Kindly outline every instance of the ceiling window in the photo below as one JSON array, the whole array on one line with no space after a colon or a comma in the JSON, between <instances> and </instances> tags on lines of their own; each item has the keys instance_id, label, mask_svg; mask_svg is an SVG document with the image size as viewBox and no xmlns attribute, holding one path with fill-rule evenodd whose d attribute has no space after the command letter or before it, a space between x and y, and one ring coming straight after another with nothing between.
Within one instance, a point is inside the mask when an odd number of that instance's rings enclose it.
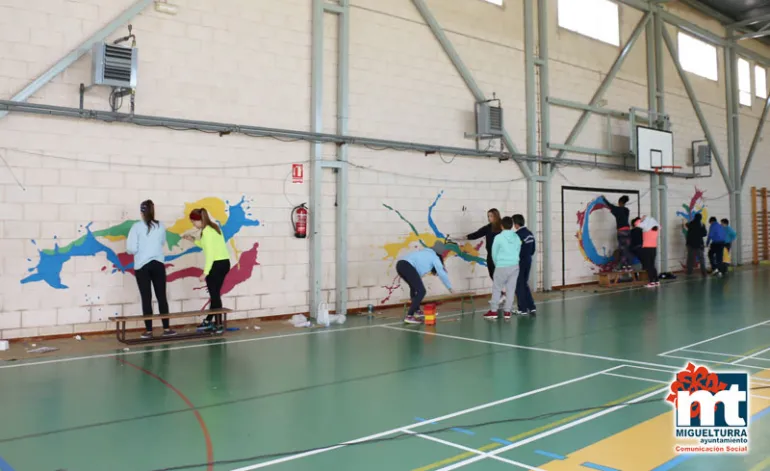
<instances>
[{"instance_id":1,"label":"ceiling window","mask_svg":"<svg viewBox=\"0 0 770 471\"><path fill-rule=\"evenodd\" d=\"M768 97L767 89L767 85L766 68L759 66L755 66L755 92L757 97L764 99Z\"/></svg>"},{"instance_id":2,"label":"ceiling window","mask_svg":"<svg viewBox=\"0 0 770 471\"><path fill-rule=\"evenodd\" d=\"M684 70L713 81L718 81L717 48L711 45L679 31L678 38L678 58L681 65Z\"/></svg>"},{"instance_id":3,"label":"ceiling window","mask_svg":"<svg viewBox=\"0 0 770 471\"><path fill-rule=\"evenodd\" d=\"M738 58L737 69L738 74L739 100L741 105L750 107L752 103L751 68L751 67L748 61L742 58Z\"/></svg>"},{"instance_id":4,"label":"ceiling window","mask_svg":"<svg viewBox=\"0 0 770 471\"><path fill-rule=\"evenodd\" d=\"M619 9L617 4L608 0L558 0L558 23L560 27L591 38L616 46L620 45Z\"/></svg>"}]
</instances>

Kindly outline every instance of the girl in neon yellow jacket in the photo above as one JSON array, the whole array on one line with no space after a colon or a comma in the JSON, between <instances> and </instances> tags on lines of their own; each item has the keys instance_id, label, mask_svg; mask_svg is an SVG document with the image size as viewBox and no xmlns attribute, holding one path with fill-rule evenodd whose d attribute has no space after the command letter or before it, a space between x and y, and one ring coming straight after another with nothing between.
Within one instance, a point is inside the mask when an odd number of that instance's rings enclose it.
<instances>
[{"instance_id":1,"label":"girl in neon yellow jacket","mask_svg":"<svg viewBox=\"0 0 770 471\"><path fill-rule=\"evenodd\" d=\"M222 309L221 290L225 279L230 269L230 255L221 228L211 220L206 209L200 208L192 211L188 217L196 228L201 230L200 238L196 240L187 234L184 238L195 243L195 245L201 248L205 257L205 265L200 280L206 282L210 298L210 310ZM215 316L211 313L199 327L199 330L215 331L219 333L223 333L223 328L220 315L216 316L217 321L216 325L212 322Z\"/></svg>"}]
</instances>

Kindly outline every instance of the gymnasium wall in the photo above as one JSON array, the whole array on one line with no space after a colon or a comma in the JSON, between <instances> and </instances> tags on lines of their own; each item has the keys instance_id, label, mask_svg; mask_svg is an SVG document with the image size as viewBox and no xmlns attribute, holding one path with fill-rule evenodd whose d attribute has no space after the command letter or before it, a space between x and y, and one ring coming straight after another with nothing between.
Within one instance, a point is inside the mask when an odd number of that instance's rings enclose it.
<instances>
[{"instance_id":1,"label":"gymnasium wall","mask_svg":"<svg viewBox=\"0 0 770 471\"><path fill-rule=\"evenodd\" d=\"M125 237L143 199L154 199L158 216L169 228L169 293L172 311L201 309L208 300L198 278L203 259L178 237L190 228L185 216L193 206L206 206L225 226L237 264L226 282L225 305L239 310L237 317L260 317L308 311L308 242L294 238L289 220L292 207L308 201L309 185L291 183L291 164L308 162L308 143L17 114L11 114L0 121L0 268L0 336L10 338L108 330L108 316L139 314L139 296L125 251ZM140 57L136 113L183 118L309 130L311 13L309 0L237 1L196 0L179 3L179 14L169 17L149 8L133 21ZM487 208L498 207L506 214L526 213L526 184L515 163L354 147L350 148L349 308L394 303L407 295L397 284L392 261L409 248L445 235L461 236L485 224ZM353 135L471 147L462 134L473 132L473 98L409 0L354 0L351 12L349 132ZM479 0L431 0L427 2L484 92L502 98L509 134L522 152L525 148L522 4L519 0L507 0L503 9ZM133 2L128 0L90 1L48 0L6 0L0 4L0 96L9 97ZM550 13L551 95L587 103L617 54L617 49L556 27L556 0ZM560 168L553 181L553 213L553 239L552 271L554 284L561 284L561 186L573 186L639 190L642 215L650 209L649 176L578 168ZM726 190L715 166L713 178L687 181L669 178L669 266L676 269L684 254L677 214L699 189L711 215L728 216ZM670 59L666 68L667 110L673 118L676 154L683 155L703 135ZM619 109L647 105L644 43L639 41L607 94L607 107ZM483 247L478 242L463 245L463 253L447 260L450 276L457 290L490 290ZM79 83L90 83L90 58L88 54L33 96L29 102L77 107ZM584 259L576 239L577 215L589 201L570 201L564 208L566 284L592 281L595 267ZM334 174L325 170L323 193L323 291L329 302L334 302ZM718 84L689 76L726 160L723 74ZM335 132L336 18L325 16L324 131ZM579 115L574 112L552 107L552 142L563 142ZM747 152L761 109L760 100L741 110L741 148ZM603 120L591 119L576 145L604 147L607 133ZM746 187L766 181L770 171L762 142ZM108 110L107 90L97 88L86 93L85 108ZM623 7L621 33L625 40L642 14ZM676 13L720 33L711 21L685 11ZM748 257L751 242L747 216L743 251ZM629 133L622 124L613 123L614 134ZM334 146L324 148L324 159L334 159ZM431 278L428 290L443 289ZM751 212L746 190L744 212Z\"/></svg>"}]
</instances>

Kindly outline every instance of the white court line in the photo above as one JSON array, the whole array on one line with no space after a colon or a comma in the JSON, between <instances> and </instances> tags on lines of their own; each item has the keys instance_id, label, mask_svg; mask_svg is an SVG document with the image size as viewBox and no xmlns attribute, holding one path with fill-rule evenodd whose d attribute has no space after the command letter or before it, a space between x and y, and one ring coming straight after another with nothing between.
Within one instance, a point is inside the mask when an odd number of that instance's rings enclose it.
<instances>
[{"instance_id":1,"label":"white court line","mask_svg":"<svg viewBox=\"0 0 770 471\"><path fill-rule=\"evenodd\" d=\"M602 375L603 373L613 371L622 367L622 365L614 367L578 377L499 400L483 404L459 411L448 414L422 422L418 422L408 426L395 428L387 431L363 437L342 443L338 445L280 458L232 470L233 471L249 471L322 453L342 448L348 445L384 437L396 433L402 433L406 430L411 430L423 426L489 408L543 392Z\"/></svg>"},{"instance_id":2,"label":"white court line","mask_svg":"<svg viewBox=\"0 0 770 471\"><path fill-rule=\"evenodd\" d=\"M29 361L23 360L17 363L6 365L0 365L0 369L12 368L59 363L64 363L83 360L105 358L113 358L131 355L151 353L158 351L171 351L195 348L205 348L214 346L293 337L312 335L329 332L341 332L368 329L374 327L403 324L401 321L385 324L381 324L324 330L272 336L235 340L226 340L219 342L210 342L175 347L161 346L157 348L146 348L140 351L118 352L107 354L98 354L39 361ZM557 298L540 301L537 304L563 303L567 301L627 293L633 291L642 291L645 287L637 287L608 292ZM740 276L746 274L767 271L763 269L740 270L736 275ZM666 285L678 284L698 281L693 278L667 282ZM449 318L461 316L466 313L459 313L441 315L441 318ZM467 314L474 315L475 311Z\"/></svg>"},{"instance_id":3,"label":"white court line","mask_svg":"<svg viewBox=\"0 0 770 471\"><path fill-rule=\"evenodd\" d=\"M497 455L528 444L541 439L574 427L583 423L588 422L600 417L629 406L630 405L639 402L668 391L668 388L662 388L639 397L631 401L606 409L585 417L558 427L516 442L488 453L488 454ZM480 461L487 457L477 456L437 470L438 471L448 471L460 468L472 463Z\"/></svg>"},{"instance_id":4,"label":"white court line","mask_svg":"<svg viewBox=\"0 0 770 471\"><path fill-rule=\"evenodd\" d=\"M288 338L319 334L344 332L369 329L374 327L396 325L403 325L402 321L388 323L330 329L321 328L311 331L306 331L294 333L234 340L225 340L218 342L209 342L202 344L193 344L174 347L162 347L125 352L119 352L107 354L99 354L39 361L25 362L16 363L5 365L0 365L0 369L13 368L76 361L81 360L105 358L111 358L150 353L161 351L171 351L243 343L258 341ZM451 318L464 315L458 311L453 313L442 315L441 318Z\"/></svg>"},{"instance_id":5,"label":"white court line","mask_svg":"<svg viewBox=\"0 0 770 471\"><path fill-rule=\"evenodd\" d=\"M613 373L603 373L603 375L635 380L651 382L663 384L669 384L669 382L647 378L639 377L628 375Z\"/></svg>"},{"instance_id":6,"label":"white court line","mask_svg":"<svg viewBox=\"0 0 770 471\"><path fill-rule=\"evenodd\" d=\"M396 327L392 325L380 325L382 328L439 337L485 344L508 347L518 349L542 352L587 358L624 363L628 363L629 365L634 364L659 367L666 367L672 370L677 370L681 368L680 366L672 366L661 364L618 358L575 352L564 351L544 348L497 342L472 338L456 336L425 331Z\"/></svg>"},{"instance_id":7,"label":"white court line","mask_svg":"<svg viewBox=\"0 0 770 471\"><path fill-rule=\"evenodd\" d=\"M659 354L661 356L663 356L683 350L719 339L728 336L744 331L748 330L770 323L770 321L765 321L748 326L733 330L720 335L709 338L695 343L684 346Z\"/></svg>"},{"instance_id":8,"label":"white court line","mask_svg":"<svg viewBox=\"0 0 770 471\"><path fill-rule=\"evenodd\" d=\"M759 360L767 360L763 358L758 358L757 356L765 353L769 351L770 351L770 347L765 349L748 356L744 357L734 363L738 364L750 359Z\"/></svg>"},{"instance_id":9,"label":"white court line","mask_svg":"<svg viewBox=\"0 0 770 471\"><path fill-rule=\"evenodd\" d=\"M700 350L684 349L680 351L683 352L692 353L707 354L717 356L728 357L733 358L741 355L734 354L730 354L718 352L704 351ZM770 361L770 359L758 357L750 356L745 358L746 359L750 358L756 360L766 361ZM758 352L761 353L763 352Z\"/></svg>"},{"instance_id":10,"label":"white court line","mask_svg":"<svg viewBox=\"0 0 770 471\"><path fill-rule=\"evenodd\" d=\"M647 367L632 365L626 365L627 367L651 371L660 372L664 372L669 374L673 373L670 370L666 369L655 368Z\"/></svg>"},{"instance_id":11,"label":"white court line","mask_svg":"<svg viewBox=\"0 0 770 471\"><path fill-rule=\"evenodd\" d=\"M759 395L755 394L751 394L751 397L764 399L766 400L770 400L770 397L766 396Z\"/></svg>"},{"instance_id":12,"label":"white court line","mask_svg":"<svg viewBox=\"0 0 770 471\"><path fill-rule=\"evenodd\" d=\"M532 471L545 471L540 468L533 467L522 463L486 453L479 450L467 447L448 441L427 435L420 434L407 430L402 430L402 432L419 437L420 438L439 443L484 457L509 464Z\"/></svg>"},{"instance_id":13,"label":"white court line","mask_svg":"<svg viewBox=\"0 0 770 471\"><path fill-rule=\"evenodd\" d=\"M692 357L688 357L669 355L665 355L664 358L673 358L687 360L691 362L699 362L715 364L724 365L735 366L739 366L745 368L750 368L760 370L767 370L767 367L760 367L751 365L739 364L735 363L742 359L740 359L735 362L723 362L712 360Z\"/></svg>"}]
</instances>

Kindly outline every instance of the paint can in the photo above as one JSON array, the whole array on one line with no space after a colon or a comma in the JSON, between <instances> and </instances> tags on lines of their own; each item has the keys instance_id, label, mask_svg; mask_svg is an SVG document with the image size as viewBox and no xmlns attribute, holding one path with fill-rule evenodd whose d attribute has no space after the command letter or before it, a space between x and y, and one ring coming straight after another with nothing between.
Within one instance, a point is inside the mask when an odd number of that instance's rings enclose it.
<instances>
[{"instance_id":1,"label":"paint can","mask_svg":"<svg viewBox=\"0 0 770 471\"><path fill-rule=\"evenodd\" d=\"M437 305L434 303L424 305L424 325L436 325L437 309Z\"/></svg>"}]
</instances>

